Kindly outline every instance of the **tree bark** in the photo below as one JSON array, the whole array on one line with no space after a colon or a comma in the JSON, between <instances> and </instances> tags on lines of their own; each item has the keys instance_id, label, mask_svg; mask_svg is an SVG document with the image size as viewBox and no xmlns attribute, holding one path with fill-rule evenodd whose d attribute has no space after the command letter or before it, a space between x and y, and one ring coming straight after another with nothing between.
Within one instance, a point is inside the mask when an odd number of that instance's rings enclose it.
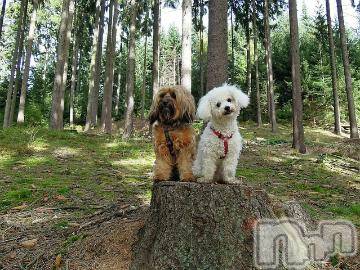
<instances>
[{"instance_id":1,"label":"tree bark","mask_svg":"<svg viewBox=\"0 0 360 270\"><path fill-rule=\"evenodd\" d=\"M256 98L256 105L257 115L256 119L258 128L262 126L261 108L260 99L259 74L259 70L258 43L258 36L257 15L256 4L255 0L252 0L253 14L252 19L254 39L254 57L255 77Z\"/></svg>"},{"instance_id":2,"label":"tree bark","mask_svg":"<svg viewBox=\"0 0 360 270\"><path fill-rule=\"evenodd\" d=\"M226 0L209 0L209 19L208 42L208 55L207 78L207 91L219 86L228 81L228 73L227 69L228 67L227 42L228 38L227 25L227 14L228 4Z\"/></svg>"},{"instance_id":3,"label":"tree bark","mask_svg":"<svg viewBox=\"0 0 360 270\"><path fill-rule=\"evenodd\" d=\"M172 62L173 68L172 66L173 72L173 84L176 85L177 83L177 66L176 68L177 62L177 55L176 50L174 47L172 54L173 52Z\"/></svg>"},{"instance_id":4,"label":"tree bark","mask_svg":"<svg viewBox=\"0 0 360 270\"><path fill-rule=\"evenodd\" d=\"M16 72L15 88L14 86L13 91L11 105L9 119L9 125L11 126L13 123L17 98L19 92L20 92L22 81L22 72L24 65L24 43L28 11L28 0L25 4L24 17L23 15L22 30L20 40L18 56Z\"/></svg>"},{"instance_id":5,"label":"tree bark","mask_svg":"<svg viewBox=\"0 0 360 270\"><path fill-rule=\"evenodd\" d=\"M55 71L55 77L53 91L52 104L50 122L50 128L53 129L59 130L63 129L63 108L61 108L63 105L63 92L62 88L64 83L64 73L67 73L66 64L68 56L69 38L68 29L70 26L74 10L74 0L64 0L59 33L59 38L57 50L57 59Z\"/></svg>"},{"instance_id":6,"label":"tree bark","mask_svg":"<svg viewBox=\"0 0 360 270\"><path fill-rule=\"evenodd\" d=\"M264 3L264 14L265 36L265 50L266 54L267 76L267 80L268 98L269 118L272 130L272 132L277 132L277 124L276 117L275 102L273 82L273 77L272 54L272 50L270 30L269 17L269 4L271 0L265 0Z\"/></svg>"},{"instance_id":7,"label":"tree bark","mask_svg":"<svg viewBox=\"0 0 360 270\"><path fill-rule=\"evenodd\" d=\"M6 0L3 0L2 5L1 13L0 18L0 40L1 42L2 35L3 23L5 15L6 7Z\"/></svg>"},{"instance_id":8,"label":"tree bark","mask_svg":"<svg viewBox=\"0 0 360 270\"><path fill-rule=\"evenodd\" d=\"M192 30L192 0L183 0L182 3L182 54L181 77L181 83L187 90L191 92L191 84L192 54L192 50L191 46L192 42L191 36Z\"/></svg>"},{"instance_id":9,"label":"tree bark","mask_svg":"<svg viewBox=\"0 0 360 270\"><path fill-rule=\"evenodd\" d=\"M123 139L127 139L131 136L133 129L133 122L134 100L135 76L135 51L136 31L136 27L137 5L135 0L130 0L131 10L131 16L130 27L129 44L128 67L126 82L127 81L126 101L125 124L123 136L122 135Z\"/></svg>"},{"instance_id":10,"label":"tree bark","mask_svg":"<svg viewBox=\"0 0 360 270\"><path fill-rule=\"evenodd\" d=\"M145 116L145 108L146 90L146 86L147 68L147 41L148 37L146 33L145 37L144 46L144 53L143 72L143 80L141 94L141 119L144 120ZM146 29L147 27L147 21L146 23Z\"/></svg>"},{"instance_id":11,"label":"tree bark","mask_svg":"<svg viewBox=\"0 0 360 270\"><path fill-rule=\"evenodd\" d=\"M233 9L233 5L231 3L230 8L231 6L230 13L231 30L231 68L234 69L235 67L235 58L234 53L235 47L234 32L234 28L233 13L234 13Z\"/></svg>"},{"instance_id":12,"label":"tree bark","mask_svg":"<svg viewBox=\"0 0 360 270\"><path fill-rule=\"evenodd\" d=\"M159 87L159 70L160 48L160 24L161 26L160 15L161 1L159 0L154 0L153 15L153 57L152 74L152 78L153 84L152 88L153 92L153 97L155 97Z\"/></svg>"},{"instance_id":13,"label":"tree bark","mask_svg":"<svg viewBox=\"0 0 360 270\"><path fill-rule=\"evenodd\" d=\"M27 85L29 76L30 64L31 57L34 38L36 25L37 15L38 2L39 1L35 0L33 2L33 8L31 17L27 43L24 70L22 81L20 98L18 115L17 118L17 123L19 124L23 124L24 122L25 105L27 92Z\"/></svg>"},{"instance_id":14,"label":"tree bark","mask_svg":"<svg viewBox=\"0 0 360 270\"><path fill-rule=\"evenodd\" d=\"M252 78L251 69L252 71L251 62L251 46L250 41L251 43L250 30L250 25L249 18L246 23L245 29L246 41L246 80L247 94L250 95L251 95L251 86ZM249 7L247 7L247 12L249 12Z\"/></svg>"},{"instance_id":15,"label":"tree bark","mask_svg":"<svg viewBox=\"0 0 360 270\"><path fill-rule=\"evenodd\" d=\"M77 76L77 72L79 55L79 30L78 28L75 34L74 32L74 43L73 47L72 66L71 78L70 97L69 103L70 111L69 109L70 117L70 126L73 127L74 125L74 105L75 91L77 80L76 81Z\"/></svg>"},{"instance_id":16,"label":"tree bark","mask_svg":"<svg viewBox=\"0 0 360 270\"><path fill-rule=\"evenodd\" d=\"M10 126L9 122L10 118L12 100L13 96L14 88L15 72L17 68L18 61L19 55L19 48L21 44L21 36L24 30L23 29L24 27L23 22L23 18L25 15L27 8L27 0L22 0L20 8L20 14L18 19L17 32L14 49L12 57L12 61L9 82L9 84L7 92L7 96L4 115L3 127L6 128Z\"/></svg>"},{"instance_id":17,"label":"tree bark","mask_svg":"<svg viewBox=\"0 0 360 270\"><path fill-rule=\"evenodd\" d=\"M338 94L338 86L337 77L336 60L334 42L332 24L331 20L330 5L329 0L326 0L326 9L327 23L328 31L329 49L329 53L331 68L332 83L333 95L334 120L334 133L340 135L341 133L340 112L340 108Z\"/></svg>"},{"instance_id":18,"label":"tree bark","mask_svg":"<svg viewBox=\"0 0 360 270\"><path fill-rule=\"evenodd\" d=\"M89 130L97 124L98 100L99 89L100 83L100 72L102 53L102 49L104 26L105 4L105 0L97 0L96 5L96 11L94 27L94 31L92 45L91 61L90 65L89 88L88 95L87 112L85 128L85 132Z\"/></svg>"},{"instance_id":19,"label":"tree bark","mask_svg":"<svg viewBox=\"0 0 360 270\"><path fill-rule=\"evenodd\" d=\"M289 0L289 11L290 25L291 47L292 69L292 96L293 102L292 106L293 112L293 143L292 147L299 150L300 153L306 153L306 149L304 141L303 114L303 105L302 98L301 79L300 64L299 43L298 23L297 14L297 5L296 0Z\"/></svg>"},{"instance_id":20,"label":"tree bark","mask_svg":"<svg viewBox=\"0 0 360 270\"><path fill-rule=\"evenodd\" d=\"M200 69L200 87L199 96L202 97L204 93L204 51L204 42L203 37L204 33L203 28L203 23L204 5L203 0L200 0L200 59L199 63Z\"/></svg>"},{"instance_id":21,"label":"tree bark","mask_svg":"<svg viewBox=\"0 0 360 270\"><path fill-rule=\"evenodd\" d=\"M120 110L120 102L121 84L122 79L121 68L121 62L118 67L117 82L116 94L115 101L115 115L118 116L120 115L119 108ZM120 41L119 40L120 46L119 57L121 60L122 56L123 45L122 36L122 30L120 27L120 33L119 37Z\"/></svg>"},{"instance_id":22,"label":"tree bark","mask_svg":"<svg viewBox=\"0 0 360 270\"><path fill-rule=\"evenodd\" d=\"M154 185L153 190L149 216L144 226L138 233L138 241L133 245L134 255L130 270L161 269L254 269L253 248L254 241L253 230L257 221L262 218L277 219L273 210L274 206L267 194L263 191L240 185L204 185L192 183L163 182Z\"/></svg>"},{"instance_id":23,"label":"tree bark","mask_svg":"<svg viewBox=\"0 0 360 270\"><path fill-rule=\"evenodd\" d=\"M64 125L63 120L64 109L65 97L65 91L67 84L68 75L69 59L69 51L71 40L71 35L74 23L73 21L75 9L75 0L71 0L69 6L69 16L67 24L67 30L66 37L64 54L65 54L64 68L63 75L62 83L60 89L60 105L58 109L59 109L60 123L59 122L60 129L62 129Z\"/></svg>"},{"instance_id":24,"label":"tree bark","mask_svg":"<svg viewBox=\"0 0 360 270\"><path fill-rule=\"evenodd\" d=\"M114 79L114 58L116 43L117 26L119 11L119 5L117 0L111 0L110 3L109 17L108 30L107 44L105 77L104 94L102 107L101 126L101 130L107 134L111 134L112 130L112 102Z\"/></svg>"},{"instance_id":25,"label":"tree bark","mask_svg":"<svg viewBox=\"0 0 360 270\"><path fill-rule=\"evenodd\" d=\"M359 134L357 124L354 99L353 94L351 73L349 59L349 55L347 45L347 38L345 29L343 13L342 6L342 0L336 0L337 4L337 8L340 34L341 44L343 63L347 98L349 119L350 125L350 138L359 138Z\"/></svg>"}]
</instances>

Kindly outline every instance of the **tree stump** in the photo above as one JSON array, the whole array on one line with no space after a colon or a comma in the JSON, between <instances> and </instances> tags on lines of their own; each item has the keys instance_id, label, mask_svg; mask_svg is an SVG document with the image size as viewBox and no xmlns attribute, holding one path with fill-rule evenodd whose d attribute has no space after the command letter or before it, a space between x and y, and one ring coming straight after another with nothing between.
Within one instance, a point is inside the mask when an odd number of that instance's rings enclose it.
<instances>
[{"instance_id":1,"label":"tree stump","mask_svg":"<svg viewBox=\"0 0 360 270\"><path fill-rule=\"evenodd\" d=\"M154 184L149 216L143 228L139 231L138 239L133 248L134 253L131 269L135 270L168 269L222 269L241 269L248 270L253 269L253 228L258 218L276 218L271 200L265 192L243 185L230 185L166 182Z\"/></svg>"}]
</instances>

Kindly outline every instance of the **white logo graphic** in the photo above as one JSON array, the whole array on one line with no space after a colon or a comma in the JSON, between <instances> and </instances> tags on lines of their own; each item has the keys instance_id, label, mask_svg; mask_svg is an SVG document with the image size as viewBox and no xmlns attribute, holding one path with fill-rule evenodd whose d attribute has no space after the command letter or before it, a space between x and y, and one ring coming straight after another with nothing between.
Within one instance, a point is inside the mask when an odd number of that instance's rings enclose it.
<instances>
[{"instance_id":1,"label":"white logo graphic","mask_svg":"<svg viewBox=\"0 0 360 270\"><path fill-rule=\"evenodd\" d=\"M321 221L316 231L307 232L305 224L293 219L260 219L257 223L254 229L254 262L256 267L260 269L275 269L280 266L280 261L285 266L294 269L302 269L307 266L310 262L322 262L327 260L333 255L338 254L342 256L354 256L357 252L357 232L355 227L351 222L342 220L332 221Z\"/></svg>"}]
</instances>

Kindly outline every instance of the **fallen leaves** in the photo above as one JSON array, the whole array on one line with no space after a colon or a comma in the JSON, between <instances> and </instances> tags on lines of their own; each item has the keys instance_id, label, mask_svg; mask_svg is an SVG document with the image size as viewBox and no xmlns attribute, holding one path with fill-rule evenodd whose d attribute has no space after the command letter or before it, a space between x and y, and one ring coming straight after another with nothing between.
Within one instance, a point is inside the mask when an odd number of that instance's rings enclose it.
<instances>
[{"instance_id":1,"label":"fallen leaves","mask_svg":"<svg viewBox=\"0 0 360 270\"><path fill-rule=\"evenodd\" d=\"M55 263L55 267L56 269L60 269L62 261L62 257L60 253L59 255L56 256Z\"/></svg>"},{"instance_id":2,"label":"fallen leaves","mask_svg":"<svg viewBox=\"0 0 360 270\"><path fill-rule=\"evenodd\" d=\"M14 260L15 259L17 254L16 251L13 251L9 253L8 258L12 260Z\"/></svg>"},{"instance_id":3,"label":"fallen leaves","mask_svg":"<svg viewBox=\"0 0 360 270\"><path fill-rule=\"evenodd\" d=\"M59 195L55 197L56 200L60 202L68 201L67 200L67 198L66 197L62 195Z\"/></svg>"},{"instance_id":4,"label":"fallen leaves","mask_svg":"<svg viewBox=\"0 0 360 270\"><path fill-rule=\"evenodd\" d=\"M19 206L14 207L10 210L15 211L21 211L27 208L28 206L28 205L24 203L25 204L23 204Z\"/></svg>"},{"instance_id":5,"label":"fallen leaves","mask_svg":"<svg viewBox=\"0 0 360 270\"><path fill-rule=\"evenodd\" d=\"M27 240L20 243L20 246L24 247L22 248L30 249L34 248L37 245L38 239L33 239L31 240Z\"/></svg>"}]
</instances>

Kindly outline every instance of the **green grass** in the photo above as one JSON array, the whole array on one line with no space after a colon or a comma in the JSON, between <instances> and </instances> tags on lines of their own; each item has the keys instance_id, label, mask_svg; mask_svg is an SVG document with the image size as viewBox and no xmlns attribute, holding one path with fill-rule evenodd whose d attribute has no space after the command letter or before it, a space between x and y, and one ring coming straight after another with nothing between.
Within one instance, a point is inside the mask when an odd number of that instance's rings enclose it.
<instances>
[{"instance_id":1,"label":"green grass","mask_svg":"<svg viewBox=\"0 0 360 270\"><path fill-rule=\"evenodd\" d=\"M273 134L269 131L269 127L256 128L254 124L245 124L241 130L246 143L238 166L237 175L243 178L244 182L264 189L268 192L281 200L297 199L313 217L324 219L345 218L360 226L359 204L353 203L360 200L360 173L356 168L360 168L359 152L360 148L360 142L351 143L348 139L334 135L328 131L316 128L305 128L308 151L307 155L302 155L291 149L291 126L280 126L278 134Z\"/></svg>"},{"instance_id":2,"label":"green grass","mask_svg":"<svg viewBox=\"0 0 360 270\"><path fill-rule=\"evenodd\" d=\"M113 137L102 135L88 135L80 133L50 131L46 129L26 128L12 128L0 131L0 182L2 189L0 196L0 211L4 212L23 203L30 205L34 208L46 205L53 207L60 205L79 205L86 208L89 202L95 205L103 205L110 204L124 197L137 203L148 200L151 186L150 174L154 158L151 143L143 139L134 139L127 142L122 141L117 137ZM67 199L61 202L56 199L60 194Z\"/></svg>"},{"instance_id":3,"label":"green grass","mask_svg":"<svg viewBox=\"0 0 360 270\"><path fill-rule=\"evenodd\" d=\"M150 175L154 160L154 156L151 142L143 138L136 138L129 141L122 141L118 136L93 135L71 132L57 132L39 128L12 128L0 131L0 182L2 189L0 196L0 212L5 212L14 207L24 204L28 205L28 210L43 206L55 207L72 206L79 206L81 210L72 212L73 216L80 217L95 211L96 206L108 205L121 200L129 201L134 204L148 202L151 196L151 183ZM236 174L246 183L263 189L281 200L297 199L312 216L319 218L346 218L360 226L359 203L360 175L356 168L360 167L358 156L360 143L353 143L328 131L316 128L306 128L306 135L308 154L302 155L291 149L291 125L280 125L278 133L274 134L269 131L269 127L257 128L251 123L241 123L240 131L246 141ZM66 227L72 216L54 225L57 229ZM195 123L196 129L201 131L201 123ZM59 195L63 200L59 200Z\"/></svg>"}]
</instances>

